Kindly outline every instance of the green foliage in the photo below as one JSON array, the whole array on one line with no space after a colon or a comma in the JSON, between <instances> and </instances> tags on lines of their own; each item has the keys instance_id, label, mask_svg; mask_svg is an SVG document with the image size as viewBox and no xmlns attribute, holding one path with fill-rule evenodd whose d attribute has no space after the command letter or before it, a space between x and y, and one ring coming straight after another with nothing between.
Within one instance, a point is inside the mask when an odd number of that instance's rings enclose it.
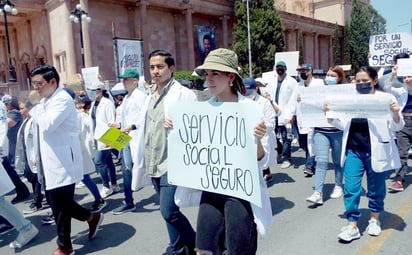
<instances>
[{"instance_id":1,"label":"green foliage","mask_svg":"<svg viewBox=\"0 0 412 255\"><path fill-rule=\"evenodd\" d=\"M174 79L178 80L179 82L183 81L187 81L191 82L194 88L199 90L203 90L204 88L203 89L204 78L200 76L198 76L192 75L192 71L175 71L173 74ZM184 83L186 82L181 82ZM187 84L182 84L185 85Z\"/></svg>"},{"instance_id":2,"label":"green foliage","mask_svg":"<svg viewBox=\"0 0 412 255\"><path fill-rule=\"evenodd\" d=\"M340 26L336 23L335 22L335 27L333 37L333 62L335 66L338 65L344 64L342 60L342 46L341 42L342 38L342 30Z\"/></svg>"},{"instance_id":3,"label":"green foliage","mask_svg":"<svg viewBox=\"0 0 412 255\"><path fill-rule=\"evenodd\" d=\"M266 71L272 70L274 63L274 57L276 52L281 52L285 50L285 41L283 31L284 30L281 19L274 6L273 0L249 0L249 14L250 26L252 74L255 77ZM234 27L233 34L235 39L231 49L237 53L239 60L239 65L241 68L241 75L245 76L249 76L249 62L248 39L247 16L247 12L246 1L240 0L235 0L235 14L237 18L237 22Z\"/></svg>"},{"instance_id":4,"label":"green foliage","mask_svg":"<svg viewBox=\"0 0 412 255\"><path fill-rule=\"evenodd\" d=\"M371 32L371 15L369 7L361 4L358 0L354 0L351 15L351 21L345 28L345 62L352 64L352 75L362 66L368 65L369 39Z\"/></svg>"},{"instance_id":5,"label":"green foliage","mask_svg":"<svg viewBox=\"0 0 412 255\"><path fill-rule=\"evenodd\" d=\"M372 5L370 5L368 6L371 17L370 19L371 25L371 35L375 35L384 34L386 33L386 20L380 15L376 9L374 9Z\"/></svg>"}]
</instances>

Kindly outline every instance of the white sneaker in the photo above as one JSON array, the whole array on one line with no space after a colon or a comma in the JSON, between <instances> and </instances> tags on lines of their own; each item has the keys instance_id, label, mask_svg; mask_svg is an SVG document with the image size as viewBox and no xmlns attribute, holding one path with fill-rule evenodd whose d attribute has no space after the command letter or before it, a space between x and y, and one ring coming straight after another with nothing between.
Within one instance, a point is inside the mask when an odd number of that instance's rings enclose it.
<instances>
[{"instance_id":1,"label":"white sneaker","mask_svg":"<svg viewBox=\"0 0 412 255\"><path fill-rule=\"evenodd\" d=\"M30 224L29 226L20 231L15 241L11 242L9 246L11 248L21 248L29 242L37 235L39 231L38 230L34 225Z\"/></svg>"},{"instance_id":2,"label":"white sneaker","mask_svg":"<svg viewBox=\"0 0 412 255\"><path fill-rule=\"evenodd\" d=\"M338 239L348 242L349 242L356 239L360 238L360 233L358 228L349 225L345 227L344 226L341 230L341 232L338 236Z\"/></svg>"},{"instance_id":3,"label":"white sneaker","mask_svg":"<svg viewBox=\"0 0 412 255\"><path fill-rule=\"evenodd\" d=\"M322 193L318 192L314 192L310 197L306 198L306 201L316 204L322 205L323 203Z\"/></svg>"},{"instance_id":4,"label":"white sneaker","mask_svg":"<svg viewBox=\"0 0 412 255\"><path fill-rule=\"evenodd\" d=\"M112 188L103 187L100 192L100 194L102 198L106 198L114 193Z\"/></svg>"},{"instance_id":5,"label":"white sneaker","mask_svg":"<svg viewBox=\"0 0 412 255\"><path fill-rule=\"evenodd\" d=\"M381 232L380 221L376 219L372 218L369 220L369 224L367 228L367 233L372 236L376 236L380 235Z\"/></svg>"},{"instance_id":6,"label":"white sneaker","mask_svg":"<svg viewBox=\"0 0 412 255\"><path fill-rule=\"evenodd\" d=\"M334 199L339 198L343 195L343 191L341 186L335 186L333 191L331 195L330 194L330 198Z\"/></svg>"},{"instance_id":7,"label":"white sneaker","mask_svg":"<svg viewBox=\"0 0 412 255\"><path fill-rule=\"evenodd\" d=\"M290 167L291 166L291 162L287 160L285 160L281 165L281 169L285 169Z\"/></svg>"},{"instance_id":8,"label":"white sneaker","mask_svg":"<svg viewBox=\"0 0 412 255\"><path fill-rule=\"evenodd\" d=\"M112 187L111 187L114 193L116 193L120 192L120 187L117 183L116 185L112 185Z\"/></svg>"}]
</instances>

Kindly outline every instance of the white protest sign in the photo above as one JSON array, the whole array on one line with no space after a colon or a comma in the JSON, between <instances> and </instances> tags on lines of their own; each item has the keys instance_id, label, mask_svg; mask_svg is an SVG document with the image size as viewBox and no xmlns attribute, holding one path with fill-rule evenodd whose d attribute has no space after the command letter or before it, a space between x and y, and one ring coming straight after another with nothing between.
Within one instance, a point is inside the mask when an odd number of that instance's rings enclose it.
<instances>
[{"instance_id":1,"label":"white protest sign","mask_svg":"<svg viewBox=\"0 0 412 255\"><path fill-rule=\"evenodd\" d=\"M298 68L299 64L299 51L291 51L287 52L279 52L275 53L275 64L280 61L284 61L286 63L287 67L287 74L291 76L297 76L298 74L296 70Z\"/></svg>"},{"instance_id":2,"label":"white protest sign","mask_svg":"<svg viewBox=\"0 0 412 255\"><path fill-rule=\"evenodd\" d=\"M398 65L397 74L399 77L404 76L412 76L412 58L407 58L409 59L398 59L397 62Z\"/></svg>"},{"instance_id":3,"label":"white protest sign","mask_svg":"<svg viewBox=\"0 0 412 255\"><path fill-rule=\"evenodd\" d=\"M89 89L93 81L98 80L99 72L99 66L95 67L82 68L82 73L83 79L86 89Z\"/></svg>"},{"instance_id":4,"label":"white protest sign","mask_svg":"<svg viewBox=\"0 0 412 255\"><path fill-rule=\"evenodd\" d=\"M391 94L383 93L376 93L372 94L342 95L327 96L324 101L328 106L329 110L325 113L327 118L336 118L343 119L358 118L381 119L388 119L391 117L390 104L392 99Z\"/></svg>"},{"instance_id":5,"label":"white protest sign","mask_svg":"<svg viewBox=\"0 0 412 255\"><path fill-rule=\"evenodd\" d=\"M375 35L371 36L369 42L369 55L370 53L369 64L371 66L391 66L393 61L394 56L400 53L405 53L412 54L412 33L402 32L403 33L398 33Z\"/></svg>"},{"instance_id":6,"label":"white protest sign","mask_svg":"<svg viewBox=\"0 0 412 255\"><path fill-rule=\"evenodd\" d=\"M263 113L262 106L252 103L220 103L198 102L174 102L169 104L169 116L173 122L173 127L168 134L168 181L172 184L241 198L255 204L260 207L262 203L259 179L263 173L258 169L257 156L257 142L253 134L253 129L262 118Z\"/></svg>"},{"instance_id":7,"label":"white protest sign","mask_svg":"<svg viewBox=\"0 0 412 255\"><path fill-rule=\"evenodd\" d=\"M315 86L304 87L300 87L300 94L301 100L298 105L297 114L297 118L299 126L304 128L319 127L332 127L327 121L327 119L323 110L323 106L326 96L338 96L356 94L355 84L343 84L341 85Z\"/></svg>"}]
</instances>

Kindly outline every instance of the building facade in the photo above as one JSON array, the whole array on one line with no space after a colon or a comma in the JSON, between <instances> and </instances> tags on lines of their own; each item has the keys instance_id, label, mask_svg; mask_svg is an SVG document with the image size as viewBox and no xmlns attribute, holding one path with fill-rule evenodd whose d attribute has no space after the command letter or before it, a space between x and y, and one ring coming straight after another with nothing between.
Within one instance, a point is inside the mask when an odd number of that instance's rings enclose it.
<instances>
[{"instance_id":1,"label":"building facade","mask_svg":"<svg viewBox=\"0 0 412 255\"><path fill-rule=\"evenodd\" d=\"M70 83L73 78L80 73L83 66L81 53L79 24L69 21L70 12L80 3L92 19L91 23L82 22L85 67L98 66L103 80L116 80L115 59L113 45L113 37L143 40L144 67L148 66L147 54L156 49L167 49L176 57L176 70L191 70L200 63L199 48L196 31L197 26L213 26L215 30L215 47L230 47L233 40L232 29L236 19L234 15L234 0L76 0L10 0L20 12L16 15L7 14L10 46L12 63L16 70L17 82L9 82L9 63L5 32L5 23L0 18L0 91L17 95L24 95L30 90L28 74L30 70L40 63L48 63L56 66L61 76L61 83ZM342 24L347 18L348 8L353 2L349 0L326 0L322 1L304 0L276 0L275 5L279 12L284 25L287 50L298 50L298 32L302 31L305 62L310 62L317 68L327 69L332 63L332 46L335 23ZM337 14L332 16L337 20L328 20L325 14L330 13L324 9L328 8ZM149 77L148 68L145 68L145 77Z\"/></svg>"}]
</instances>

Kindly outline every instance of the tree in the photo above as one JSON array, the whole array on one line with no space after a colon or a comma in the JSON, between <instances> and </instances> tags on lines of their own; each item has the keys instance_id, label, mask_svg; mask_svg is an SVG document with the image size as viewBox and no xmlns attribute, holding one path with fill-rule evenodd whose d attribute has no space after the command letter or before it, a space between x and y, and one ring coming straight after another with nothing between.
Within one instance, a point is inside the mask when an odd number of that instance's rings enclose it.
<instances>
[{"instance_id":1,"label":"tree","mask_svg":"<svg viewBox=\"0 0 412 255\"><path fill-rule=\"evenodd\" d=\"M379 14L377 10L373 8L373 6L369 4L369 10L371 17L370 16L371 30L371 35L375 35L384 34L386 33L386 20Z\"/></svg>"},{"instance_id":2,"label":"tree","mask_svg":"<svg viewBox=\"0 0 412 255\"><path fill-rule=\"evenodd\" d=\"M342 34L342 30L340 26L336 23L335 22L335 27L333 37L333 61L334 65L339 65L343 64L342 51L342 46L341 42Z\"/></svg>"},{"instance_id":3,"label":"tree","mask_svg":"<svg viewBox=\"0 0 412 255\"><path fill-rule=\"evenodd\" d=\"M349 61L352 66L352 73L355 73L362 66L368 65L369 40L371 33L371 15L369 7L363 5L359 3L359 0L354 0L352 9L351 14L351 20L348 25L347 30L345 27L345 61Z\"/></svg>"},{"instance_id":4,"label":"tree","mask_svg":"<svg viewBox=\"0 0 412 255\"><path fill-rule=\"evenodd\" d=\"M284 28L281 19L274 6L274 0L254 0L249 2L250 34L251 38L252 72L255 77L266 71L272 70L274 63L274 57L276 52L281 52L285 50L285 41L283 32ZM234 37L234 43L231 48L237 53L239 60L239 65L241 68L241 75L249 76L249 62L247 26L246 2L243 0L235 0L235 14L237 18L237 22L234 27L233 33Z\"/></svg>"}]
</instances>

